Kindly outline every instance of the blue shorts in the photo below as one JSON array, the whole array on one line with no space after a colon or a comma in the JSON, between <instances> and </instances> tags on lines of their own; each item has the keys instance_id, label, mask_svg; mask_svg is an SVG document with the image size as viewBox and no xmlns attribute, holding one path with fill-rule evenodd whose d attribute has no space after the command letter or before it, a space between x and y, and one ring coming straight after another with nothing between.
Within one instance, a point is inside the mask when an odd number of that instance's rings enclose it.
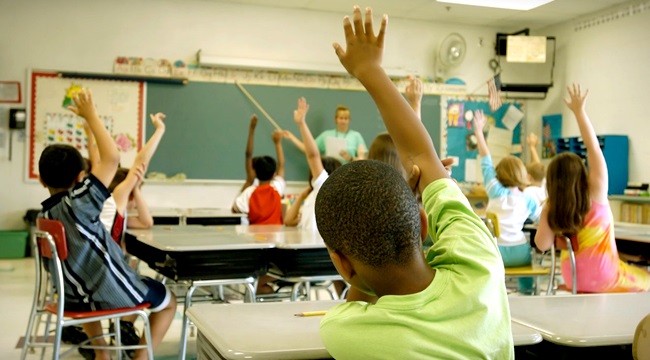
<instances>
[{"instance_id":1,"label":"blue shorts","mask_svg":"<svg viewBox=\"0 0 650 360\"><path fill-rule=\"evenodd\" d=\"M144 277L142 280L149 288L149 292L145 295L143 303L149 302L150 306L149 310L152 312L157 312L162 310L167 307L171 299L171 293L169 289L163 284L148 277Z\"/></svg>"}]
</instances>

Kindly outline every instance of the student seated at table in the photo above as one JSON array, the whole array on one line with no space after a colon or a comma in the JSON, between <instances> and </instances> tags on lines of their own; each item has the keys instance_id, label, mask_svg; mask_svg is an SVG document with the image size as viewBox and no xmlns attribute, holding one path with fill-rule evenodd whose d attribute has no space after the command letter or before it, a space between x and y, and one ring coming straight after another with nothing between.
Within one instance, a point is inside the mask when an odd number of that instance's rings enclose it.
<instances>
[{"instance_id":1,"label":"student seated at table","mask_svg":"<svg viewBox=\"0 0 650 360\"><path fill-rule=\"evenodd\" d=\"M243 213L248 214L249 225L262 224L279 225L283 224L282 215L282 205L281 200L286 186L284 178L284 155L282 147L282 132L278 130L273 132L272 137L275 146L277 157L277 163L271 156L261 156L253 157L254 132L257 122L257 116L253 115L251 119L245 156L246 180L241 192L234 202L232 209L233 213Z\"/></svg>"},{"instance_id":2,"label":"student seated at table","mask_svg":"<svg viewBox=\"0 0 650 360\"><path fill-rule=\"evenodd\" d=\"M496 243L481 220L472 210L468 202L439 159L427 131L381 67L386 21L384 17L377 37L373 34L371 9L366 10L365 25L359 8L355 6L352 25L346 16L344 23L347 50L335 43L336 53L347 71L361 82L373 98L394 141L404 167L420 174L414 182L422 193L424 211L420 211L416 198L403 176L387 164L371 160L352 162L335 171L322 186L316 201L316 220L332 260L342 277L353 286L345 303L335 306L321 319L320 334L328 351L335 359L434 359L438 358L481 359L512 359L514 354L503 266ZM426 232L426 225L435 242L425 257L421 249L421 239Z\"/></svg>"},{"instance_id":3,"label":"student seated at table","mask_svg":"<svg viewBox=\"0 0 650 360\"><path fill-rule=\"evenodd\" d=\"M647 270L627 264L621 260L617 251L613 217L607 196L608 186L608 170L599 142L585 109L588 91L583 92L580 86L574 84L568 88L569 98L564 100L567 106L574 115L587 152L588 171L580 157L570 152L566 152L556 155L548 165L547 180L548 199L543 209L534 242L541 251L549 249L558 236L569 236L574 247L577 272L577 292L633 292L648 291L650 287L650 274ZM562 251L561 258L562 275L565 282L570 288L573 280L568 251Z\"/></svg>"},{"instance_id":4,"label":"student seated at table","mask_svg":"<svg viewBox=\"0 0 650 360\"><path fill-rule=\"evenodd\" d=\"M539 138L533 131L526 137L526 141L531 157L531 161L526 166L529 184L523 191L530 196L537 202L538 206L541 206L547 198L545 183L546 171L545 167L542 163L536 148L539 143Z\"/></svg>"},{"instance_id":5,"label":"student seated at table","mask_svg":"<svg viewBox=\"0 0 650 360\"><path fill-rule=\"evenodd\" d=\"M75 105L69 109L87 121L96 140L99 156L97 163L93 163L91 173L86 176L84 161L78 150L72 146L59 144L50 145L42 151L39 161L39 180L48 190L51 196L43 202L42 217L61 221L65 228L69 254L64 269L64 286L67 311L104 310L131 307L144 303L150 303L150 321L152 345L154 351L169 327L176 311L176 298L163 284L137 274L126 262L122 251L98 218L104 203L110 195L106 187L113 178L119 163L119 153L110 135L97 115L90 91L83 90L73 96ZM90 338L98 337L91 342L95 345L105 345L101 323L97 321L83 325L84 330ZM97 359L110 359L108 351L97 349L95 355ZM137 349L133 359L143 359L147 358L146 349Z\"/></svg>"},{"instance_id":6,"label":"student seated at table","mask_svg":"<svg viewBox=\"0 0 650 360\"><path fill-rule=\"evenodd\" d=\"M528 219L537 222L541 209L535 200L523 191L528 184L527 173L524 163L516 156L506 156L494 167L490 152L483 133L483 129L486 123L486 117L480 109L474 113L474 132L477 140L484 185L488 196L487 212L495 213L498 217L500 232L497 242L505 267L513 267L526 266L532 263L531 246L523 231L524 222ZM534 291L534 277L519 277L518 282L518 292L531 295Z\"/></svg>"}]
</instances>

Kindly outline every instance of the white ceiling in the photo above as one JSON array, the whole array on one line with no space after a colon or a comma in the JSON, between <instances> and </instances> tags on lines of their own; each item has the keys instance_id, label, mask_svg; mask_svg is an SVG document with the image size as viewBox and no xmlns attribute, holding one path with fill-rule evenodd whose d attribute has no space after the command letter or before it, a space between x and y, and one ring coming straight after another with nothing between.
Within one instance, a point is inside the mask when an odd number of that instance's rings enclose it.
<instances>
[{"instance_id":1,"label":"white ceiling","mask_svg":"<svg viewBox=\"0 0 650 360\"><path fill-rule=\"evenodd\" d=\"M361 2L354 0L217 0L222 2L323 11L349 14L353 5L358 4L363 7L371 6L375 14L384 13L392 17L438 22L451 23L492 27L505 31L511 31L526 28L534 30L565 22L591 13L601 11L630 0L557 0L528 11L521 11L469 6L440 3L434 0L368 0Z\"/></svg>"}]
</instances>

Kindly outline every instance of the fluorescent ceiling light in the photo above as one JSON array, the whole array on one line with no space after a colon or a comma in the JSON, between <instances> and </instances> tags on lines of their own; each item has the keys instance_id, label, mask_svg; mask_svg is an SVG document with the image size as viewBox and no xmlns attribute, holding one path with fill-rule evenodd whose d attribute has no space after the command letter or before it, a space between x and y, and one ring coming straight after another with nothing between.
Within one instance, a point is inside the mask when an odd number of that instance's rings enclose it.
<instances>
[{"instance_id":1,"label":"fluorescent ceiling light","mask_svg":"<svg viewBox=\"0 0 650 360\"><path fill-rule=\"evenodd\" d=\"M450 3L462 5L467 5L474 6L498 8L504 9L517 10L530 10L553 1L554 0L437 0L438 2L445 3Z\"/></svg>"}]
</instances>

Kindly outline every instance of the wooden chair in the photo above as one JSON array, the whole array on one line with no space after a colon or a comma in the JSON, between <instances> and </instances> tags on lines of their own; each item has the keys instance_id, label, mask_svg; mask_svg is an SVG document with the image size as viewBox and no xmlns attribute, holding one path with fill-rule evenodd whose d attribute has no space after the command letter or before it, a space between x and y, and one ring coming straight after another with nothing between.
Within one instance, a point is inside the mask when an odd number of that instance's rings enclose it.
<instances>
[{"instance_id":1,"label":"wooden chair","mask_svg":"<svg viewBox=\"0 0 650 360\"><path fill-rule=\"evenodd\" d=\"M36 348L42 348L41 357L43 359L45 347L53 347L52 359L58 359L69 354L78 347L93 349L111 349L117 351L117 358L121 360L123 350L146 348L150 359L154 359L151 344L151 336L148 316L145 310L150 304L143 304L135 307L109 310L87 311L79 312L65 311L65 301L63 265L68 255L68 251L64 227L62 223L55 220L37 219L37 229L32 235L32 244L36 267L35 293L22 351L20 359L25 359L27 352ZM103 335L115 337L114 345L99 346L90 344L91 339L61 353L61 336L63 327L104 320L114 320L116 333ZM146 345L122 345L120 337L120 317L136 315L143 319ZM44 332L38 337L38 329L41 322L45 322ZM51 340L50 328L54 324L54 336ZM48 266L51 262L53 266L50 274Z\"/></svg>"},{"instance_id":2,"label":"wooden chair","mask_svg":"<svg viewBox=\"0 0 650 360\"><path fill-rule=\"evenodd\" d=\"M646 360L650 359L650 314L642 319L637 326L635 332L632 345L632 353L634 360Z\"/></svg>"}]
</instances>

